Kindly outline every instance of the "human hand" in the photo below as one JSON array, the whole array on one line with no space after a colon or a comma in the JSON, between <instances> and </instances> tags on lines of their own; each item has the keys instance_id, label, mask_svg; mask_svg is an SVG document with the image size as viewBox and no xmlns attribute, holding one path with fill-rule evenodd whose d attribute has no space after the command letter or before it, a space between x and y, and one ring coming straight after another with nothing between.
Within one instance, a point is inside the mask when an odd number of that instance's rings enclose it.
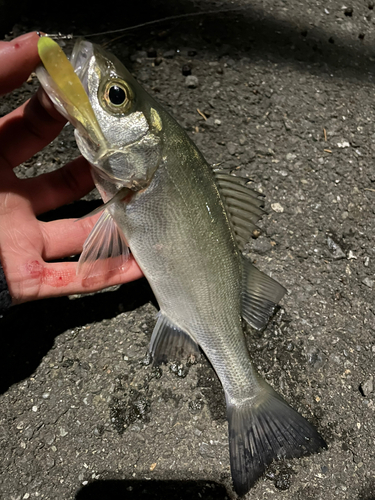
<instances>
[{"instance_id":1,"label":"human hand","mask_svg":"<svg viewBox=\"0 0 375 500\"><path fill-rule=\"evenodd\" d=\"M35 216L81 198L94 187L88 162L80 157L54 172L27 179L18 179L12 170L42 149L58 135L65 123L64 118L58 114L44 92L40 88L36 95L17 109L0 119L0 261L4 270L13 304L48 297L91 292L113 285L127 282L141 277L142 273L131 255L127 268L117 270L109 275L84 280L76 274L77 262L48 262L80 253L84 242L98 217L90 217L82 220L68 219L45 222L38 221ZM40 62L37 50L38 35L34 32L21 36L9 42L0 42L0 96L21 85Z\"/></svg>"}]
</instances>

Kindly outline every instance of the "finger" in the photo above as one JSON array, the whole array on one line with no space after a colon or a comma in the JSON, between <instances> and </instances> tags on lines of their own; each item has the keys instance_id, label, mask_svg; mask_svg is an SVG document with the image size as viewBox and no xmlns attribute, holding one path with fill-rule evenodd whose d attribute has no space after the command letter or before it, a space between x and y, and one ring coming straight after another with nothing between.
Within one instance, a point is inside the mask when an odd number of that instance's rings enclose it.
<instances>
[{"instance_id":1,"label":"finger","mask_svg":"<svg viewBox=\"0 0 375 500\"><path fill-rule=\"evenodd\" d=\"M39 37L36 32L31 32L16 38L9 42L0 41L0 95L7 93L20 86L25 81L40 62L37 48L37 44Z\"/></svg>"},{"instance_id":2,"label":"finger","mask_svg":"<svg viewBox=\"0 0 375 500\"><path fill-rule=\"evenodd\" d=\"M61 122L66 123L66 118L58 112L54 105L47 94L42 87L39 87L39 88L36 94L39 101L41 105L48 113L54 119Z\"/></svg>"},{"instance_id":3,"label":"finger","mask_svg":"<svg viewBox=\"0 0 375 500\"><path fill-rule=\"evenodd\" d=\"M14 287L11 291L13 304L17 304L30 300L81 293L89 293L97 291L110 286L126 283L142 277L142 273L132 256L131 256L125 269L114 271L110 274L104 276L100 276L87 280L83 280L81 276L76 276L77 263L73 262L42 264L37 261L29 262L22 271L22 293Z\"/></svg>"},{"instance_id":4,"label":"finger","mask_svg":"<svg viewBox=\"0 0 375 500\"><path fill-rule=\"evenodd\" d=\"M46 261L61 259L72 255L76 255L82 252L83 245L99 216L99 215L80 220L72 219L66 219L49 222L40 222L41 231L43 236L44 246L42 257Z\"/></svg>"},{"instance_id":5,"label":"finger","mask_svg":"<svg viewBox=\"0 0 375 500\"><path fill-rule=\"evenodd\" d=\"M1 156L6 165L13 168L27 160L51 142L61 131L66 121L62 116L52 111L52 103L48 104L48 101L41 91L24 104L7 115L0 119L0 134ZM19 147L14 147L16 142Z\"/></svg>"},{"instance_id":6,"label":"finger","mask_svg":"<svg viewBox=\"0 0 375 500\"><path fill-rule=\"evenodd\" d=\"M93 189L94 185L90 171L90 167L87 161L83 157L79 157L58 170L36 177L22 181L22 191L25 197L29 198L35 214L40 214L54 209L81 198Z\"/></svg>"}]
</instances>

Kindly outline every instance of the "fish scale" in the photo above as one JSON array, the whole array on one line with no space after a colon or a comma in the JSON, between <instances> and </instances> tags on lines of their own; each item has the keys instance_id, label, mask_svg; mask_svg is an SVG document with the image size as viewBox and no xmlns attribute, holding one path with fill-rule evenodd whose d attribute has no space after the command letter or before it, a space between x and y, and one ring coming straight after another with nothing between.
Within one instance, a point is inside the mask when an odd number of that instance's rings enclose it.
<instances>
[{"instance_id":1,"label":"fish scale","mask_svg":"<svg viewBox=\"0 0 375 500\"><path fill-rule=\"evenodd\" d=\"M105 274L110 267L104 264L126 256L125 240L150 284L161 309L149 345L155 362L165 361L170 357L187 357L198 354L200 347L211 362L224 388L227 407L231 469L235 491L241 495L246 493L272 461L284 457L298 457L314 452L327 446L314 427L284 401L256 372L251 363L242 327L242 317L254 328L263 329L286 291L281 285L255 268L242 254L243 247L250 238L263 211L261 197L249 188L246 179L235 177L224 171L213 171L186 133L176 122L136 81L120 62L102 48L85 41L76 43L72 56L72 63L86 91L104 139L95 145L94 127L78 120L80 103L74 100L79 109L74 109L62 87L48 73L48 66L36 72L47 92L52 92L55 106L71 119L79 149L92 166L93 177L105 203L103 213L86 242L80 258L80 269L85 280L98 273ZM120 244L108 245L108 238ZM53 61L53 53L48 53L48 61Z\"/></svg>"}]
</instances>

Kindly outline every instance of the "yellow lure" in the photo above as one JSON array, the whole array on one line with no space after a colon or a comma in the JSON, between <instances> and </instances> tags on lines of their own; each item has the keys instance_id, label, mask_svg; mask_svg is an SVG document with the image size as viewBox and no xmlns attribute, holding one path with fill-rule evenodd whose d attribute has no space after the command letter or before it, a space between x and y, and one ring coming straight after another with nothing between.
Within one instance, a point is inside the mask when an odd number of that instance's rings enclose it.
<instances>
[{"instance_id":1,"label":"yellow lure","mask_svg":"<svg viewBox=\"0 0 375 500\"><path fill-rule=\"evenodd\" d=\"M46 36L41 36L38 42L38 52L41 60L46 70L56 85L60 89L66 103L69 107L69 113L84 126L86 130L91 130L99 143L104 139L98 123L86 92L80 80L74 71L73 67L61 48L55 41Z\"/></svg>"}]
</instances>

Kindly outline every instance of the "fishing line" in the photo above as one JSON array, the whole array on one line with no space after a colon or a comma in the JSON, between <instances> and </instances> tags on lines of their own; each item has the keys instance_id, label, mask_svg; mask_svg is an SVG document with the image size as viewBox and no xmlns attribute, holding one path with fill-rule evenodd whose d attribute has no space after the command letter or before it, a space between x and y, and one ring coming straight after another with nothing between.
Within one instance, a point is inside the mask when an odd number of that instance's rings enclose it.
<instances>
[{"instance_id":1,"label":"fishing line","mask_svg":"<svg viewBox=\"0 0 375 500\"><path fill-rule=\"evenodd\" d=\"M240 11L247 9L248 7L243 6L241 7L231 8L227 9L206 11L189 13L176 15L150 21L129 27L106 31L85 35L84 38L90 38L96 36L102 36L112 34L123 33L141 28L158 24L165 22L207 15L227 13L233 12ZM54 34L46 34L44 35L56 40L71 40L75 38L81 38L83 35L74 35L73 33L67 34L63 34L59 32Z\"/></svg>"}]
</instances>

